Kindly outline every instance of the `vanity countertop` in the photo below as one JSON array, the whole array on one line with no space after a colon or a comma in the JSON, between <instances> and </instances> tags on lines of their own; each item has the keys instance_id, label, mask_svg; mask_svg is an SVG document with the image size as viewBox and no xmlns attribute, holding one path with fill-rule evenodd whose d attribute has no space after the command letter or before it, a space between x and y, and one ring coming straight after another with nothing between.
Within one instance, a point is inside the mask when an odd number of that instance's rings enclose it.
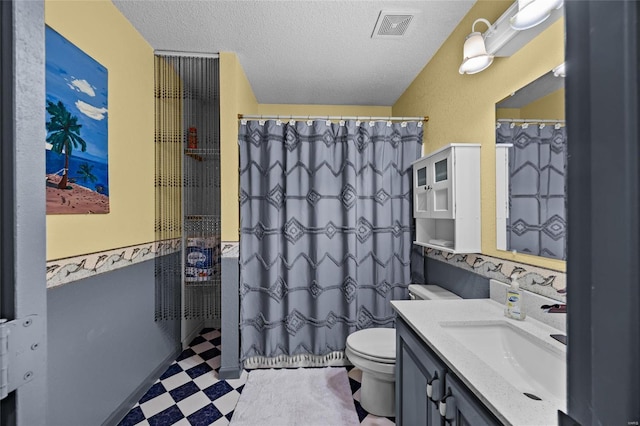
<instances>
[{"instance_id":1,"label":"vanity countertop","mask_svg":"<svg viewBox=\"0 0 640 426\"><path fill-rule=\"evenodd\" d=\"M472 323L480 321L506 321L540 339L552 347L566 354L566 347L549 336L562 332L528 316L524 321L511 320L503 315L503 305L490 299L464 299L466 300L391 301L392 306L397 312L417 334L448 366L502 423L513 425L558 425L558 410L566 411L566 401L558 400L550 400L536 401L528 398L519 390L453 337L440 323L447 322L467 322Z\"/></svg>"}]
</instances>

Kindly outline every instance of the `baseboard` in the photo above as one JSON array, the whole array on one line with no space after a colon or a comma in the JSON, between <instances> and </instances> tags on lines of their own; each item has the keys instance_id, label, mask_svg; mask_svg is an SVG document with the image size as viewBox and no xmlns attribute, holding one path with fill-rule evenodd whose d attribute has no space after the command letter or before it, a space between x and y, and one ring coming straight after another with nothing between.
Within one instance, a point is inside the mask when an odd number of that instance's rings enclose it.
<instances>
[{"instance_id":1,"label":"baseboard","mask_svg":"<svg viewBox=\"0 0 640 426\"><path fill-rule=\"evenodd\" d=\"M226 380L233 379L237 379L239 378L241 374L241 370L238 365L238 367L221 367L218 372L218 375L219 379Z\"/></svg>"},{"instance_id":2,"label":"baseboard","mask_svg":"<svg viewBox=\"0 0 640 426\"><path fill-rule=\"evenodd\" d=\"M102 426L111 426L116 425L127 415L130 410L140 399L146 392L158 379L175 360L182 351L181 347L176 347L168 357L155 369L153 371L132 393L129 397L124 400L120 405L102 424Z\"/></svg>"},{"instance_id":3,"label":"baseboard","mask_svg":"<svg viewBox=\"0 0 640 426\"><path fill-rule=\"evenodd\" d=\"M205 321L201 321L198 325L194 327L192 331L186 338L186 339L181 342L183 350L188 348L193 340L194 339L199 336L202 330L205 326Z\"/></svg>"}]
</instances>

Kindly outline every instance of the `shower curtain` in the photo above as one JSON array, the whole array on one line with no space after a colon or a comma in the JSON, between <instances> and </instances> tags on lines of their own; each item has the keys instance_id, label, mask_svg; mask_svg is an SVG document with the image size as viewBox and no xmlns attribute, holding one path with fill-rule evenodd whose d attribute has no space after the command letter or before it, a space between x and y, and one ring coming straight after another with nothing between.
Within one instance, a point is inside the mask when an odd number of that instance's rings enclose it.
<instances>
[{"instance_id":1,"label":"shower curtain","mask_svg":"<svg viewBox=\"0 0 640 426\"><path fill-rule=\"evenodd\" d=\"M412 182L411 163L420 157L423 130L421 122L330 122L325 120L284 122L270 120L241 122L239 133L240 155L240 228L241 357L246 368L281 366L317 366L342 362L347 335L357 330L373 327L393 327L394 315L389 302L395 299L406 299L410 273L412 210Z\"/></svg>"},{"instance_id":2,"label":"shower curtain","mask_svg":"<svg viewBox=\"0 0 640 426\"><path fill-rule=\"evenodd\" d=\"M567 144L566 127L530 125L526 128L517 124L513 128L503 123L496 131L496 143L512 143L513 147L509 151L509 201L510 215L507 225L507 249L529 254L564 260L566 259L566 186Z\"/></svg>"}]
</instances>

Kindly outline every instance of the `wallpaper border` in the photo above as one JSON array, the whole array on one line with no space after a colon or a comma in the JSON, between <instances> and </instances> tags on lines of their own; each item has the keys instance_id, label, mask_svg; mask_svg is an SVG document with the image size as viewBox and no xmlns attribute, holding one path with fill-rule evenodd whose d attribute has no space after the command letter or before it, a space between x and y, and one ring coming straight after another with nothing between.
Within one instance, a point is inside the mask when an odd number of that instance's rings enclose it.
<instances>
[{"instance_id":1,"label":"wallpaper border","mask_svg":"<svg viewBox=\"0 0 640 426\"><path fill-rule=\"evenodd\" d=\"M566 303L566 273L543 268L481 254L453 254L430 248L424 248L424 256L464 269L491 279L495 279L504 283L510 283L511 278L517 278L521 288L556 300L560 300Z\"/></svg>"},{"instance_id":2,"label":"wallpaper border","mask_svg":"<svg viewBox=\"0 0 640 426\"><path fill-rule=\"evenodd\" d=\"M221 244L221 257L224 258L234 258L232 257L239 258L239 242L231 241L223 241Z\"/></svg>"},{"instance_id":3,"label":"wallpaper border","mask_svg":"<svg viewBox=\"0 0 640 426\"><path fill-rule=\"evenodd\" d=\"M99 252L60 259L47 261L46 266L46 272L47 288L52 288L102 273L111 271L152 259L180 251L182 243L181 238L176 238L162 241L150 242L129 246L111 249Z\"/></svg>"}]
</instances>

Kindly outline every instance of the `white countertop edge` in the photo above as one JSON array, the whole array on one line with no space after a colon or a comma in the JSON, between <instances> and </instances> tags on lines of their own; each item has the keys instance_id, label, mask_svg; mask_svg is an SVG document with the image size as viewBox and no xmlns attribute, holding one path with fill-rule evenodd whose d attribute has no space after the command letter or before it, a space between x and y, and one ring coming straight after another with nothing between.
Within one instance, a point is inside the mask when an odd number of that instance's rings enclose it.
<instances>
[{"instance_id":1,"label":"white countertop edge","mask_svg":"<svg viewBox=\"0 0 640 426\"><path fill-rule=\"evenodd\" d=\"M392 301L392 306L414 331L443 361L456 375L501 422L511 425L557 425L557 410L566 410L566 401L552 400L535 401L528 398L485 363L440 327L440 323L447 322L461 323L468 321L473 323L499 321L504 320L541 339L549 346L566 353L566 347L548 335L562 332L530 317L521 322L503 317L503 305L489 299L466 299L464 300L418 301Z\"/></svg>"}]
</instances>

